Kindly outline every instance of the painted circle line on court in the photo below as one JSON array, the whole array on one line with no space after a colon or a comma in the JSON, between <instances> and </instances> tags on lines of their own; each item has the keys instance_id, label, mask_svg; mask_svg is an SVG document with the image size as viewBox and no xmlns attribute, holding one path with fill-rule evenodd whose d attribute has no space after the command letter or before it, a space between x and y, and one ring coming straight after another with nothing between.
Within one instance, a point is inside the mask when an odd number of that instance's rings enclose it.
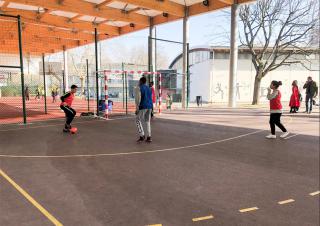
<instances>
[{"instance_id":1,"label":"painted circle line on court","mask_svg":"<svg viewBox=\"0 0 320 226\"><path fill-rule=\"evenodd\" d=\"M5 132L14 131L30 129L44 128L49 127L62 126L65 124L58 123L60 124L43 125L28 127L16 128L0 130L0 132ZM75 124L82 124L95 122L100 121L100 122L111 121L115 121L128 119L132 119L135 117L122 117L120 118L114 118L106 120L103 120L99 118L94 118L91 120L76 122L72 123ZM24 126L26 125L21 125Z\"/></svg>"},{"instance_id":2,"label":"painted circle line on court","mask_svg":"<svg viewBox=\"0 0 320 226\"><path fill-rule=\"evenodd\" d=\"M113 156L132 155L145 154L152 153L165 152L178 150L189 149L199 147L206 146L218 143L226 142L227 141L239 139L244 137L263 132L265 130L260 130L244 134L234 137L224 139L220 140L203 143L193 145L177 147L173 148L162 149L146 151L138 152L133 152L113 153L107 153L93 154L73 155L53 155L43 156L39 155L39 156L33 155L27 156L29 155L0 155L0 157L9 158L73 158L88 157L92 157Z\"/></svg>"}]
</instances>

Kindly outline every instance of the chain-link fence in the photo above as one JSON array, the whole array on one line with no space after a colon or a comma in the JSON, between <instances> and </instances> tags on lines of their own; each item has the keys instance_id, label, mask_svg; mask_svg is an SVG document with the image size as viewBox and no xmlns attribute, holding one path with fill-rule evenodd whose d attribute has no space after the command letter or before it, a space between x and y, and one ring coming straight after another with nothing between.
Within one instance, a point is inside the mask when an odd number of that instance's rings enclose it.
<instances>
[{"instance_id":1,"label":"chain-link fence","mask_svg":"<svg viewBox=\"0 0 320 226\"><path fill-rule=\"evenodd\" d=\"M18 17L11 17L0 15L0 125L4 123L9 123L13 122L18 123L22 123L24 114L23 109L23 105L21 75L21 67L19 45L19 38Z\"/></svg>"},{"instance_id":2,"label":"chain-link fence","mask_svg":"<svg viewBox=\"0 0 320 226\"><path fill-rule=\"evenodd\" d=\"M149 66L130 63L107 63L113 61L105 59L94 47L94 34L82 33L54 27L36 26L22 20L20 29L22 52L19 48L19 40L18 17L0 16L0 108L0 126L9 123L28 123L37 120L44 120L64 117L64 113L60 110L60 96L69 91L71 85L76 84L78 88L73 106L79 114L88 112L96 114L103 102L105 81L103 76L98 75L98 81L95 73L96 69L96 59L98 55L98 68L102 69L128 71L123 74L112 75L109 80L109 99L110 111L111 115L123 115L133 113L135 109L134 96L134 89L137 85L141 74L131 73L131 71L147 71ZM154 77L157 100L159 100L157 79ZM165 101L165 92L161 98ZM20 66L22 58L23 67ZM68 45L68 50L64 47ZM174 96L174 100L179 99ZM20 75L23 70L23 76Z\"/></svg>"}]
</instances>

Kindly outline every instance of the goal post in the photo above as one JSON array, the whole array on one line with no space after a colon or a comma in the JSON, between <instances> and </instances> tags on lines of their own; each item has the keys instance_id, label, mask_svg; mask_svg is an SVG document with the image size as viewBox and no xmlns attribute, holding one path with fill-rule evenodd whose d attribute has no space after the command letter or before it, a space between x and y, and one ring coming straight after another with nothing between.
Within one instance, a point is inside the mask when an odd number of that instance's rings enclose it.
<instances>
[{"instance_id":1,"label":"goal post","mask_svg":"<svg viewBox=\"0 0 320 226\"><path fill-rule=\"evenodd\" d=\"M160 72L139 71L127 70L102 70L98 72L98 76L100 80L99 95L99 102L104 103L106 107L103 112L98 112L97 114L104 117L108 119L111 114L115 113L125 113L126 115L135 111L134 96L134 89L138 84L140 77L145 76L149 76L151 75L156 77L156 83L155 89L157 100L156 105L157 111L160 115L162 107L162 84L161 86L162 77ZM123 106L121 110L121 106Z\"/></svg>"}]
</instances>

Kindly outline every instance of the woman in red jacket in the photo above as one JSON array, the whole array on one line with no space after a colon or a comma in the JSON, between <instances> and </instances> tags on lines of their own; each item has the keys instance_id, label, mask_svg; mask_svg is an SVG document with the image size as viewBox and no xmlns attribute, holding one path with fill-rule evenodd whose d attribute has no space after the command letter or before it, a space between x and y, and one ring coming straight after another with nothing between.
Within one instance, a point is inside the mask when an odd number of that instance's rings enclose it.
<instances>
[{"instance_id":1,"label":"woman in red jacket","mask_svg":"<svg viewBox=\"0 0 320 226\"><path fill-rule=\"evenodd\" d=\"M300 95L299 91L298 84L297 80L294 80L292 84L292 94L290 100L289 107L290 105L290 113L297 113L298 109L299 111L300 103Z\"/></svg>"},{"instance_id":2,"label":"woman in red jacket","mask_svg":"<svg viewBox=\"0 0 320 226\"><path fill-rule=\"evenodd\" d=\"M271 134L265 137L269 139L274 139L276 138L275 131L275 125L276 125L281 129L283 133L280 137L283 138L288 137L289 133L286 129L281 122L282 109L281 98L281 92L277 89L282 85L282 81L272 81L270 86L268 89L268 93L267 97L270 102L270 122L269 120L271 130Z\"/></svg>"}]
</instances>

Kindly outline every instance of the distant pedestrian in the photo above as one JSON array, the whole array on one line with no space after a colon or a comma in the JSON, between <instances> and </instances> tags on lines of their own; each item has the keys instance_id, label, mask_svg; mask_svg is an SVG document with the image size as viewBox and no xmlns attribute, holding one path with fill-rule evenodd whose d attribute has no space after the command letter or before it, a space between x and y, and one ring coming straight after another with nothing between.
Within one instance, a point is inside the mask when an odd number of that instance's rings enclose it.
<instances>
[{"instance_id":1,"label":"distant pedestrian","mask_svg":"<svg viewBox=\"0 0 320 226\"><path fill-rule=\"evenodd\" d=\"M170 94L168 92L166 99L166 108L171 110L172 108L172 98Z\"/></svg>"},{"instance_id":2,"label":"distant pedestrian","mask_svg":"<svg viewBox=\"0 0 320 226\"><path fill-rule=\"evenodd\" d=\"M298 109L299 111L300 103L300 94L298 86L298 84L297 80L294 80L292 84L292 93L289 104L290 108L290 113L297 113Z\"/></svg>"},{"instance_id":3,"label":"distant pedestrian","mask_svg":"<svg viewBox=\"0 0 320 226\"><path fill-rule=\"evenodd\" d=\"M196 96L196 101L198 108L201 104L202 107L202 96Z\"/></svg>"},{"instance_id":4,"label":"distant pedestrian","mask_svg":"<svg viewBox=\"0 0 320 226\"><path fill-rule=\"evenodd\" d=\"M317 85L315 81L313 81L311 76L309 76L306 82L303 87L303 89L306 89L306 97L305 101L306 105L306 109L305 113L311 114L312 110L313 100L318 94L318 89Z\"/></svg>"},{"instance_id":5,"label":"distant pedestrian","mask_svg":"<svg viewBox=\"0 0 320 226\"><path fill-rule=\"evenodd\" d=\"M36 92L35 99L39 100L40 98L40 88L39 86L36 90Z\"/></svg>"},{"instance_id":6,"label":"distant pedestrian","mask_svg":"<svg viewBox=\"0 0 320 226\"><path fill-rule=\"evenodd\" d=\"M280 137L283 138L287 137L290 134L282 124L281 121L282 110L281 97L281 93L279 89L277 88L282 85L282 81L272 81L270 87L268 88L268 92L267 97L270 102L270 122L269 120L271 130L271 134L267 136L266 137L266 138L271 139L276 139L275 128L276 125L281 129L283 133Z\"/></svg>"},{"instance_id":7,"label":"distant pedestrian","mask_svg":"<svg viewBox=\"0 0 320 226\"><path fill-rule=\"evenodd\" d=\"M45 97L45 92L44 88L41 88L41 99L43 100Z\"/></svg>"},{"instance_id":8,"label":"distant pedestrian","mask_svg":"<svg viewBox=\"0 0 320 226\"><path fill-rule=\"evenodd\" d=\"M145 134L144 129L142 124L145 124L147 135L146 143L147 142L152 142L151 135L151 126L150 121L151 117L152 105L152 92L149 86L146 85L146 79L147 78L143 77L139 79L139 85L136 87L135 92L136 115L136 123L139 135L140 136L137 142L141 142L145 140Z\"/></svg>"},{"instance_id":9,"label":"distant pedestrian","mask_svg":"<svg viewBox=\"0 0 320 226\"><path fill-rule=\"evenodd\" d=\"M236 83L236 95L240 101L240 84L238 83Z\"/></svg>"},{"instance_id":10,"label":"distant pedestrian","mask_svg":"<svg viewBox=\"0 0 320 226\"><path fill-rule=\"evenodd\" d=\"M25 100L28 101L30 100L30 94L28 86L25 88Z\"/></svg>"},{"instance_id":11,"label":"distant pedestrian","mask_svg":"<svg viewBox=\"0 0 320 226\"><path fill-rule=\"evenodd\" d=\"M52 88L51 94L52 98L52 103L55 103L56 101L57 92L55 88Z\"/></svg>"}]
</instances>

